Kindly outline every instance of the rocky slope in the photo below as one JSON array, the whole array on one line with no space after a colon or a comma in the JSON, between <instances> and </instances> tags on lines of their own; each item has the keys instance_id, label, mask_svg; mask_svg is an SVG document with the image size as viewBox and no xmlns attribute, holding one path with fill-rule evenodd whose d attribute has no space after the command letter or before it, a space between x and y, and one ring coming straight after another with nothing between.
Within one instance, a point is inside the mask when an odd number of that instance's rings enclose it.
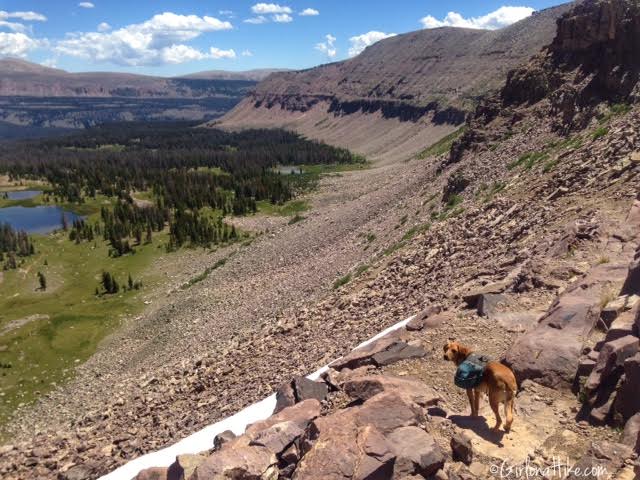
<instances>
[{"instance_id":1,"label":"rocky slope","mask_svg":"<svg viewBox=\"0 0 640 480\"><path fill-rule=\"evenodd\" d=\"M377 42L355 58L302 71L278 73L261 82L251 94L223 119L223 125L232 126L258 125L263 126L284 126L295 129L305 134L348 147L369 155L395 157L414 154L463 123L468 113L473 110L479 98L501 86L508 71L525 61L553 40L556 19L569 8L565 5L538 12L529 18L498 31L487 31L446 27L403 34Z\"/></svg>"},{"instance_id":2,"label":"rocky slope","mask_svg":"<svg viewBox=\"0 0 640 480\"><path fill-rule=\"evenodd\" d=\"M129 324L78 372L78 379L22 411L10 427L11 443L1 448L0 473L5 478L94 478L141 454L169 444L279 389L282 409L275 417L249 428L244 435L199 458L179 458L173 470L146 472L147 478L209 479L234 474L238 478L319 478L374 478L472 478L500 477L491 465L531 463L552 466L555 456L572 465L607 467L607 478L632 478L638 451L637 358L638 345L637 254L639 240L640 108L634 102L634 87L615 97L590 95L588 112L579 102L569 103L566 111L555 108L555 90L522 102L508 101L511 84L531 69L546 77L559 69L550 59L563 51L551 48L514 75L503 90L479 106L465 134L450 154L394 163L325 180L306 219L293 225L271 224L269 233L235 252L231 260L184 294L172 290L151 313ZM518 412L512 432L492 434L484 418L469 419L466 395L452 384L453 366L442 359L442 344L452 336L495 358L506 358L519 376ZM637 18L632 0L587 1L562 19L554 45L564 45L573 24L592 32L615 13L613 27L633 25ZM366 353L349 354L354 345L411 314L419 314L404 333ZM327 387L298 385L293 378L344 355L326 379ZM620 30L613 28L582 49L639 48L616 41ZM594 68L581 63L560 73L561 88L582 92L574 74ZM325 388L332 392L321 403L300 393ZM350 281L336 289L329 288L335 278L350 273ZM620 63L620 78L627 78L637 65ZM626 425L623 434L608 425Z\"/></svg>"}]
</instances>

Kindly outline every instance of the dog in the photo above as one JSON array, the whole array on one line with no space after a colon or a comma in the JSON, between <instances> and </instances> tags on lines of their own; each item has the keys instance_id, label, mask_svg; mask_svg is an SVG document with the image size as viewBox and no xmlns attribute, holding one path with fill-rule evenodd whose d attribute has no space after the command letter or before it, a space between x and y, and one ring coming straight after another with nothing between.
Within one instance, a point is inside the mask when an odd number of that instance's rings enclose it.
<instances>
[{"instance_id":1,"label":"dog","mask_svg":"<svg viewBox=\"0 0 640 480\"><path fill-rule=\"evenodd\" d=\"M499 412L499 404L504 402L504 412L506 419L504 427L506 433L510 431L513 421L514 401L517 390L517 383L513 371L508 367L498 362L491 361L486 364L481 383L475 388L466 389L471 408L471 417L477 417L479 412L480 398L481 393L486 393L489 398L489 402L496 418L496 425L491 429L495 432L499 431L502 421ZM471 349L455 341L448 341L444 346L444 359L453 362L458 366L472 353Z\"/></svg>"}]
</instances>

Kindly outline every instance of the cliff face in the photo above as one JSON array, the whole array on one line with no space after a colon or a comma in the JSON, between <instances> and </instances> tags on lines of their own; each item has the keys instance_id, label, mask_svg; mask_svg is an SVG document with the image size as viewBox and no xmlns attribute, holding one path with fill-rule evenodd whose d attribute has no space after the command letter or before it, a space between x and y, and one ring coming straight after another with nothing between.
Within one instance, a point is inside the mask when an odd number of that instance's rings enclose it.
<instances>
[{"instance_id":1,"label":"cliff face","mask_svg":"<svg viewBox=\"0 0 640 480\"><path fill-rule=\"evenodd\" d=\"M533 108L539 116L548 117L555 132L566 134L584 128L597 119L602 119L609 107L618 103L620 109L637 102L640 95L640 58L637 53L640 49L640 3L628 0L585 0L559 18L557 24L557 33L550 45L524 65L509 72L504 88L499 93L484 100L469 120L468 130L453 147L449 160L450 164L459 161L464 151L486 140L497 139L509 133L513 124L521 117L523 108Z\"/></svg>"},{"instance_id":2,"label":"cliff face","mask_svg":"<svg viewBox=\"0 0 640 480\"><path fill-rule=\"evenodd\" d=\"M371 46L356 58L301 71L276 73L264 80L221 122L229 126L283 126L297 130L306 135L343 145L366 154L374 153L369 144L376 133L391 130L396 133L387 136L385 142L395 154L411 155L462 124L484 95L501 87L508 71L523 63L551 42L555 34L556 19L568 10L568 4L539 12L509 27L496 31L450 28L440 28L407 33L383 40ZM399 143L405 143L417 135L422 135L424 140L400 150L395 147ZM370 130L372 135L359 134L363 130ZM376 155L386 154L376 147Z\"/></svg>"},{"instance_id":3,"label":"cliff face","mask_svg":"<svg viewBox=\"0 0 640 480\"><path fill-rule=\"evenodd\" d=\"M525 103L534 103L548 96L552 114L562 114L560 121L566 128L582 127L594 116L597 105L603 102L636 102L640 92L638 84L640 69L640 58L637 53L640 48L640 3L621 0L611 0L605 1L587 0L559 19L557 34L548 49L532 60L529 64L511 72L501 96L504 106L516 106Z\"/></svg>"}]
</instances>

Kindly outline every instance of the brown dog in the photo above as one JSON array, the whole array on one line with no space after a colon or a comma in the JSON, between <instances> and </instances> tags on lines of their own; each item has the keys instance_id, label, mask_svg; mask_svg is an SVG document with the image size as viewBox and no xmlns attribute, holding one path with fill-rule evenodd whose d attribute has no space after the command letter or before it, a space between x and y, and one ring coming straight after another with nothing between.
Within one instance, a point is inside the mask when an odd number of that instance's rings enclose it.
<instances>
[{"instance_id":1,"label":"brown dog","mask_svg":"<svg viewBox=\"0 0 640 480\"><path fill-rule=\"evenodd\" d=\"M481 392L488 394L490 405L496 417L496 424L492 429L498 431L502 422L499 412L499 404L504 402L504 407L506 420L504 430L509 431L513 422L514 399L517 391L517 385L514 373L510 368L498 362L491 361L487 363L483 376L482 381L478 387L471 389L466 389L471 407L471 415L474 417L478 416ZM458 366L472 353L471 349L455 341L448 341L444 347L444 359L453 362Z\"/></svg>"}]
</instances>

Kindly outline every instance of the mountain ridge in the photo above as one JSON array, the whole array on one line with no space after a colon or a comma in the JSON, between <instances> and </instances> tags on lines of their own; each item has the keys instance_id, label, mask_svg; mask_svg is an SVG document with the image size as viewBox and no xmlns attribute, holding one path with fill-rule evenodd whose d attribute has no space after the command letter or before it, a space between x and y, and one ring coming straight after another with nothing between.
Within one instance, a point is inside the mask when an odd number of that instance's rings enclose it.
<instances>
[{"instance_id":1,"label":"mountain ridge","mask_svg":"<svg viewBox=\"0 0 640 480\"><path fill-rule=\"evenodd\" d=\"M302 134L350 148L364 154L385 157L396 155L410 156L420 151L462 124L484 95L499 88L510 70L525 62L553 40L556 20L571 7L569 3L538 12L530 17L500 30L479 30L448 27L415 31L384 39L367 48L357 57L300 71L275 73L260 83L230 112L221 119L219 125L235 128L251 126L292 128ZM390 146L387 152L382 149L380 143ZM395 148L402 143L406 148Z\"/></svg>"}]
</instances>

